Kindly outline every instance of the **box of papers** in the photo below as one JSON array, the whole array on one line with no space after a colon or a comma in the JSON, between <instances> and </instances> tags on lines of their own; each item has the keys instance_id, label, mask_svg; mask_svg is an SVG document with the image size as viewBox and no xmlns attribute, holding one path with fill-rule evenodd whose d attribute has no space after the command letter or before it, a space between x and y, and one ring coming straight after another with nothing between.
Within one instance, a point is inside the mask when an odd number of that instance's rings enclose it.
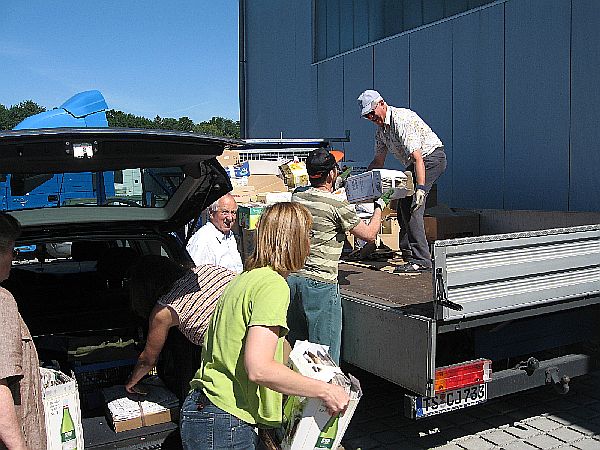
<instances>
[{"instance_id":1,"label":"box of papers","mask_svg":"<svg viewBox=\"0 0 600 450\"><path fill-rule=\"evenodd\" d=\"M179 402L176 396L160 383L154 384L145 383L139 386L146 391L147 395L132 395L127 393L123 385L118 385L103 389L103 394L106 401L107 417L116 432L120 432L171 421L178 420Z\"/></svg>"}]
</instances>

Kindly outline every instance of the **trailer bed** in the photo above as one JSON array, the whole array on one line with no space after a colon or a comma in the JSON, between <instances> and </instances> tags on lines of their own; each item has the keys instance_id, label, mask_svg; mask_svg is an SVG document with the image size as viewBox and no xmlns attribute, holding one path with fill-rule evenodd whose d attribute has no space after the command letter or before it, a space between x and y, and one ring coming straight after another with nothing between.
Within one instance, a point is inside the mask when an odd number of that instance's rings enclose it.
<instances>
[{"instance_id":1,"label":"trailer bed","mask_svg":"<svg viewBox=\"0 0 600 450\"><path fill-rule=\"evenodd\" d=\"M339 273L338 280L342 296L361 300L379 305L393 308L404 312L433 318L433 292L432 273L404 274L397 274L391 273L394 266L380 263L363 262L359 263L349 262L344 262L339 264Z\"/></svg>"}]
</instances>

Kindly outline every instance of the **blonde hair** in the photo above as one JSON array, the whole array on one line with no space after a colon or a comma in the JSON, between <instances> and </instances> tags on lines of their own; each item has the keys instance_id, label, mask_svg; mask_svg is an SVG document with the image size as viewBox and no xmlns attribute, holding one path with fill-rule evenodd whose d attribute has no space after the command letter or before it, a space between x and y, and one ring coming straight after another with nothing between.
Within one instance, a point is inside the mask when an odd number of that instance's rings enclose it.
<instances>
[{"instance_id":1,"label":"blonde hair","mask_svg":"<svg viewBox=\"0 0 600 450\"><path fill-rule=\"evenodd\" d=\"M246 261L246 270L269 266L278 273L282 275L297 271L303 267L310 250L310 233L312 225L312 215L306 207L297 203L282 202L267 207L261 216L257 225L256 243L253 253Z\"/></svg>"}]
</instances>

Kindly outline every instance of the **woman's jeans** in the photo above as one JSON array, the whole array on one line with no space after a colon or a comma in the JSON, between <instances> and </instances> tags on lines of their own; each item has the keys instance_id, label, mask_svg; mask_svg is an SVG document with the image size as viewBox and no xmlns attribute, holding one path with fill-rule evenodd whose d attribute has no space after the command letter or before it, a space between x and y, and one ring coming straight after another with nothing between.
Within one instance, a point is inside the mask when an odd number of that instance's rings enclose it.
<instances>
[{"instance_id":1,"label":"woman's jeans","mask_svg":"<svg viewBox=\"0 0 600 450\"><path fill-rule=\"evenodd\" d=\"M187 450L196 450L231 449L248 450L261 449L258 436L255 432L253 426L218 408L210 402L204 393L200 389L192 391L186 398L181 409L181 418L180 425L183 448Z\"/></svg>"}]
</instances>

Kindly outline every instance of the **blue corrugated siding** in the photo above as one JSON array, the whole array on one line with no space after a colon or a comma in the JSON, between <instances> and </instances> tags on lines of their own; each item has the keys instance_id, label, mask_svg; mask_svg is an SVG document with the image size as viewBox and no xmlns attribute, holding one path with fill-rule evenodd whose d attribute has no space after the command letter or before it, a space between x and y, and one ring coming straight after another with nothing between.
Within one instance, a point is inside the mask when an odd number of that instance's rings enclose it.
<instances>
[{"instance_id":1,"label":"blue corrugated siding","mask_svg":"<svg viewBox=\"0 0 600 450\"><path fill-rule=\"evenodd\" d=\"M374 88L384 95L389 104L399 107L409 107L409 37L405 35L400 37L383 42L374 47ZM374 147L373 138L375 130L375 126L371 123L364 121L370 132L368 135L370 142L366 147L372 151ZM403 169L400 163L394 158L390 156L386 162L386 167L397 169ZM372 88L367 86L362 89ZM361 128L365 126L361 122Z\"/></svg>"},{"instance_id":2,"label":"blue corrugated siding","mask_svg":"<svg viewBox=\"0 0 600 450\"><path fill-rule=\"evenodd\" d=\"M562 0L521 0L506 2L506 73L505 77L506 95L505 165L506 169L505 198L504 205L506 209L567 210L568 203L569 104L569 82L570 2Z\"/></svg>"},{"instance_id":3,"label":"blue corrugated siding","mask_svg":"<svg viewBox=\"0 0 600 450\"><path fill-rule=\"evenodd\" d=\"M344 70L342 58L337 58L318 65L318 87L317 91L318 107L318 118L319 128L321 135L318 137L336 137L344 135L343 104L343 72Z\"/></svg>"},{"instance_id":4,"label":"blue corrugated siding","mask_svg":"<svg viewBox=\"0 0 600 450\"><path fill-rule=\"evenodd\" d=\"M457 207L469 207L475 205L482 208L503 209L504 170L504 6L500 5L485 10L478 14L470 14L453 21L453 150L452 179L454 194L451 204Z\"/></svg>"},{"instance_id":5,"label":"blue corrugated siding","mask_svg":"<svg viewBox=\"0 0 600 450\"><path fill-rule=\"evenodd\" d=\"M452 131L452 27L451 22L445 22L438 26L425 28L410 35L410 107L427 123L443 142L448 160L448 170L438 181L438 200L450 205L453 198L452 177L453 158Z\"/></svg>"},{"instance_id":6,"label":"blue corrugated siding","mask_svg":"<svg viewBox=\"0 0 600 450\"><path fill-rule=\"evenodd\" d=\"M572 47L571 130L570 179L569 206L572 211L600 211L600 182L598 181L600 169L600 128L599 124L600 112L600 93L598 87L600 60L600 29L598 25L600 18L600 2L596 0L578 0L573 2L573 18Z\"/></svg>"},{"instance_id":7,"label":"blue corrugated siding","mask_svg":"<svg viewBox=\"0 0 600 450\"><path fill-rule=\"evenodd\" d=\"M357 98L362 91L373 86L373 73L372 69L373 49L369 47L356 52L350 53L344 57L344 129L356 130L351 136L351 142L346 145L346 155L348 159L360 160L370 158L364 158L370 148L372 154L373 142L374 126L360 116L360 111L358 107ZM373 134L366 132L357 132L363 127L370 128Z\"/></svg>"},{"instance_id":8,"label":"blue corrugated siding","mask_svg":"<svg viewBox=\"0 0 600 450\"><path fill-rule=\"evenodd\" d=\"M449 158L449 168L439 184L439 199L455 207L590 211L600 210L600 184L596 181L600 163L600 152L595 148L600 139L600 95L597 88L597 72L600 62L600 2L596 0L508 0L312 65L312 2L285 0L276 3L256 0L248 3L248 109L249 137L276 137L281 130L288 137L321 137L342 136L350 128L352 142L345 144L345 151L356 160L371 160L373 152L373 125L357 117L356 98L362 89L375 88L394 106L410 106L428 122L444 142ZM399 167L388 158L388 167Z\"/></svg>"}]
</instances>

